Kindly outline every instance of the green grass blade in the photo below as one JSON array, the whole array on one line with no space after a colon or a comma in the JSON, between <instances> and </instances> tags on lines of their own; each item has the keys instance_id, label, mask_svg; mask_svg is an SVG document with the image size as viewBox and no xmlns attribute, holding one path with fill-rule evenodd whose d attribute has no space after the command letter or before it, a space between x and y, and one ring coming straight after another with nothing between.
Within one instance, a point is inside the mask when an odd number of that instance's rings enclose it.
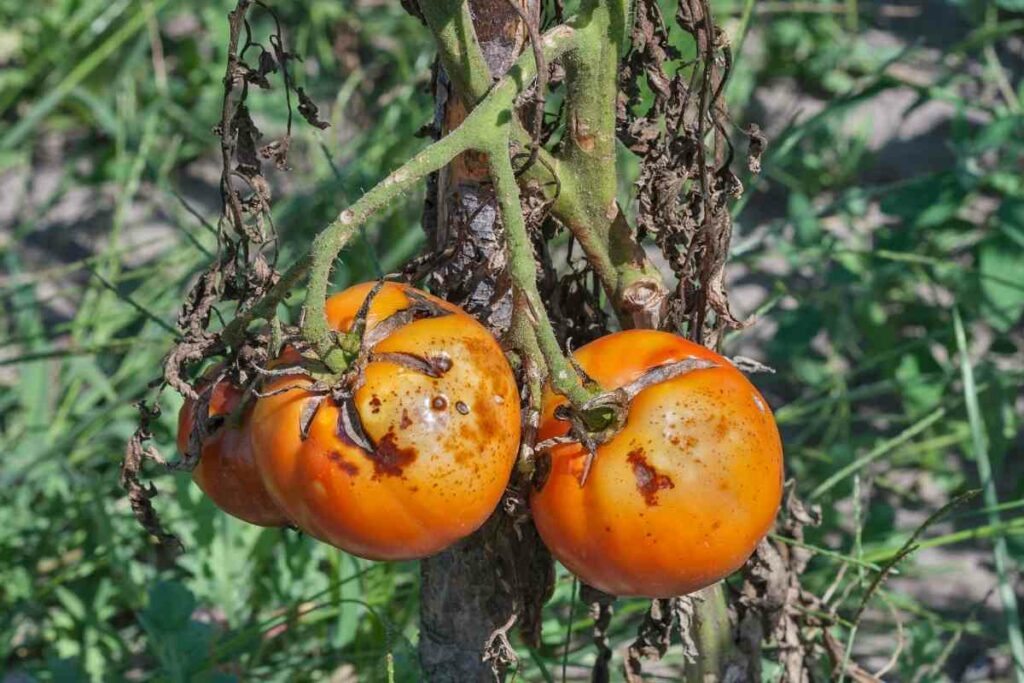
<instances>
[{"instance_id":1,"label":"green grass blade","mask_svg":"<svg viewBox=\"0 0 1024 683\"><path fill-rule=\"evenodd\" d=\"M972 366L969 357L965 331L958 308L953 309L954 331L958 348L966 407L972 438L973 452L986 506L990 508L988 516L990 526L1000 525L999 503L988 450L985 430L981 415ZM1000 534L993 538L993 551L995 566L999 581L999 594L1003 607L1017 683L1024 683L1024 640L1016 595L1008 571L1009 555L1005 536Z\"/></svg>"},{"instance_id":2,"label":"green grass blade","mask_svg":"<svg viewBox=\"0 0 1024 683\"><path fill-rule=\"evenodd\" d=\"M869 464L891 452L925 430L945 416L947 411L945 407L940 407L894 437L883 442L866 454L841 468L814 489L809 496L810 501L817 499L844 479Z\"/></svg>"},{"instance_id":3,"label":"green grass blade","mask_svg":"<svg viewBox=\"0 0 1024 683\"><path fill-rule=\"evenodd\" d=\"M109 58L116 50L144 27L148 16L146 11L139 11L129 19L101 45L81 60L73 70L44 97L37 102L0 140L0 151L12 149L24 140L41 120L57 106L87 77ZM156 0L156 9L166 4L167 0Z\"/></svg>"}]
</instances>

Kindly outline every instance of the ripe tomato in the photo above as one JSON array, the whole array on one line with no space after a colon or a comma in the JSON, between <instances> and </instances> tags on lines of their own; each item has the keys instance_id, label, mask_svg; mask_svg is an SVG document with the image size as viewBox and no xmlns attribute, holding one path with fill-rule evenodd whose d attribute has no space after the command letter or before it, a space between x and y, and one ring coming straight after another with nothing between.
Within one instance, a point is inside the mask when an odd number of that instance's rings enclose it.
<instances>
[{"instance_id":1,"label":"ripe tomato","mask_svg":"<svg viewBox=\"0 0 1024 683\"><path fill-rule=\"evenodd\" d=\"M193 480L216 505L227 513L250 523L262 526L281 526L287 524L288 520L267 493L253 461L249 435L249 415L243 415L241 424L224 423L206 438L202 446L200 460L192 474ZM222 381L213 386L209 404L209 416L229 416L236 408L242 398L241 390L227 381ZM182 454L186 450L195 419L196 403L187 398L179 413L178 422L177 445Z\"/></svg>"},{"instance_id":2,"label":"ripe tomato","mask_svg":"<svg viewBox=\"0 0 1024 683\"><path fill-rule=\"evenodd\" d=\"M758 390L728 361L705 348L663 331L633 330L605 336L577 350L575 357L583 369L605 389L619 388L638 378L646 369L692 357L718 362L718 367L692 371L642 389L632 400L624 429L599 447L584 487L579 482L587 454L578 442L556 445L547 452L551 468L530 498L533 516L540 535L555 557L585 582L608 593L626 596L665 597L689 593L718 581L740 567L772 525L782 494L782 445L772 413ZM542 440L566 434L570 425L553 417L563 398L546 391L539 435Z\"/></svg>"},{"instance_id":3,"label":"ripe tomato","mask_svg":"<svg viewBox=\"0 0 1024 683\"><path fill-rule=\"evenodd\" d=\"M256 463L272 496L298 526L314 536L351 553L371 559L414 559L434 554L479 528L494 510L506 486L519 448L520 408L514 376L496 340L481 324L452 304L398 284L387 283L372 301L367 319L367 333L393 313L411 307L413 292L451 313L445 316L420 318L399 327L377 343L352 402L370 448L361 447L339 423L344 408L328 398L317 408L304 440L299 432L304 410L311 408L310 380L300 376L280 377L266 385L254 409L251 432ZM360 284L330 298L325 306L332 328L347 332L373 284ZM434 377L408 364L410 360L430 361L437 370Z\"/></svg>"}]
</instances>

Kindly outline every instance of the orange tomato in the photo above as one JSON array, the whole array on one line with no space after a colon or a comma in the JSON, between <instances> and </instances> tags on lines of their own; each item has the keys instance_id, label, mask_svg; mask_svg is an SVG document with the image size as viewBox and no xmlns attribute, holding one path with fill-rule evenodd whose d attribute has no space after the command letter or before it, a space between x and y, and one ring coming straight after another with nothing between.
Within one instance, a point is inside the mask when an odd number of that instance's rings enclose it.
<instances>
[{"instance_id":1,"label":"orange tomato","mask_svg":"<svg viewBox=\"0 0 1024 683\"><path fill-rule=\"evenodd\" d=\"M624 429L599 447L584 487L579 484L587 452L577 443L560 444L547 451L551 470L530 497L533 517L542 538L557 559L585 582L608 593L625 596L664 597L687 594L718 581L741 566L772 525L782 496L782 447L776 424L767 403L753 385L728 361L705 348L663 331L633 330L605 336L579 349L574 356L582 368L605 389L619 388L638 378L644 371L668 362L694 357L717 362L717 367L692 371L645 388L631 401ZM555 409L565 399L546 391L538 439L542 440L566 434L570 425L554 418Z\"/></svg>"},{"instance_id":2,"label":"orange tomato","mask_svg":"<svg viewBox=\"0 0 1024 683\"><path fill-rule=\"evenodd\" d=\"M202 445L200 459L192 474L193 481L223 511L247 522L261 526L283 526L289 521L270 497L254 465L249 436L249 414L242 415L241 424L224 423L205 439ZM231 416L242 398L241 390L227 381L222 381L213 386L209 404L209 416ZM183 454L186 450L195 419L196 403L188 398L179 412L178 421L177 446Z\"/></svg>"},{"instance_id":3,"label":"orange tomato","mask_svg":"<svg viewBox=\"0 0 1024 683\"><path fill-rule=\"evenodd\" d=\"M353 401L370 449L359 446L338 423L343 409L328 397L315 413L305 439L300 434L300 421L314 395L305 389L312 382L300 376L277 378L263 389L265 395L290 386L295 388L259 399L254 410L251 434L256 463L272 496L298 526L310 534L355 555L373 559L411 559L433 555L479 528L494 510L506 486L519 448L520 408L514 376L497 341L481 324L454 305L421 292L417 293L450 313L446 316L416 318L377 342ZM331 297L325 306L332 328L347 332L373 284L368 282ZM388 282L373 299L367 319L367 333L388 316L411 305L412 288ZM429 360L438 370L435 377L400 361L404 358Z\"/></svg>"}]
</instances>

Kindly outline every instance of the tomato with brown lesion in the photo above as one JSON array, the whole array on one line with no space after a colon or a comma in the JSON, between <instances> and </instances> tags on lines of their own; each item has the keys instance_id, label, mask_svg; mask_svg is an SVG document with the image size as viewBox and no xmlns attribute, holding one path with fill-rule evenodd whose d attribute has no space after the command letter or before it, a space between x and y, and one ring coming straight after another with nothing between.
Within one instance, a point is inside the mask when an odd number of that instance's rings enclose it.
<instances>
[{"instance_id":1,"label":"tomato with brown lesion","mask_svg":"<svg viewBox=\"0 0 1024 683\"><path fill-rule=\"evenodd\" d=\"M623 429L598 447L585 483L581 485L588 454L578 442L559 444L542 453L543 466L549 469L531 497L531 508L539 533L556 558L587 583L612 594L663 597L685 594L716 582L741 566L773 523L782 495L782 445L774 419L759 391L725 358L670 333L635 330L608 335L579 349L574 356L582 369L606 390L618 389L640 378L649 369L693 357L712 362L714 367L692 370L644 388L631 400ZM539 433L540 441L567 434L570 423L555 418L555 409L566 401L546 390Z\"/></svg>"},{"instance_id":2,"label":"tomato with brown lesion","mask_svg":"<svg viewBox=\"0 0 1024 683\"><path fill-rule=\"evenodd\" d=\"M515 379L499 344L483 326L452 304L401 285L388 283L375 295L367 312L366 333L370 335L383 320L425 298L440 314L414 318L377 342L351 399L357 418L357 434L341 425L344 406L328 396L310 419L305 439L299 430L308 402L318 400L310 379L300 376L277 377L265 386L254 410L252 440L256 460L271 495L302 530L353 554L373 559L409 559L432 555L478 529L496 507L506 487L519 448L520 410ZM349 332L372 284L362 284L331 297L325 305L329 321L335 330Z\"/></svg>"},{"instance_id":3,"label":"tomato with brown lesion","mask_svg":"<svg viewBox=\"0 0 1024 683\"><path fill-rule=\"evenodd\" d=\"M202 443L199 461L192 473L193 482L223 511L247 522L261 526L283 526L290 522L271 497L264 486L253 459L249 433L252 407L240 408L244 392L225 378L212 386L201 384L200 391L209 392L208 414L210 418L219 418ZM178 416L177 446L180 452L186 452L195 422L198 403L187 398Z\"/></svg>"}]
</instances>

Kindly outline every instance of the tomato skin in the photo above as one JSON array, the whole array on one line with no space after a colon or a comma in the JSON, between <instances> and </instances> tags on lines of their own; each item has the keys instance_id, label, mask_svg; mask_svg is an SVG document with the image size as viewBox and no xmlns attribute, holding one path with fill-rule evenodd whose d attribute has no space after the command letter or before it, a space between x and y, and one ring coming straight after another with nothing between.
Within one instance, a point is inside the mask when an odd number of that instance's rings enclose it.
<instances>
[{"instance_id":1,"label":"tomato skin","mask_svg":"<svg viewBox=\"0 0 1024 683\"><path fill-rule=\"evenodd\" d=\"M300 437L300 418L312 395L301 388L311 382L298 376L277 378L263 389L266 395L291 385L300 387L259 399L254 410L251 435L256 462L270 494L302 530L352 554L376 560L415 559L435 554L479 528L495 509L505 489L518 451L521 412L515 379L498 343L480 323L453 305L420 292L452 315L415 320L391 333L374 347L375 353L408 353L436 358L445 353L452 365L438 378L393 362L377 359L366 366L364 384L355 392L354 403L367 436L377 447L372 453L362 448L337 429L341 408L328 398L316 412L305 440ZM334 329L347 332L373 284L366 282L327 299L327 316ZM367 319L367 331L394 312L409 307L409 288L388 282L373 300Z\"/></svg>"},{"instance_id":2,"label":"tomato skin","mask_svg":"<svg viewBox=\"0 0 1024 683\"><path fill-rule=\"evenodd\" d=\"M775 421L763 397L736 368L712 351L669 333L645 330L632 330L605 336L579 349L574 355L581 367L606 389L618 388L639 377L646 369L692 356L717 362L719 367L694 371L643 389L632 401L624 429L599 447L585 486L578 485L587 452L576 442L550 448L550 472L540 488L531 494L531 508L538 531L553 555L584 582L611 594L624 596L665 597L687 594L717 582L742 566L772 525L781 500L783 477L782 447ZM542 440L568 433L568 423L554 419L555 408L565 400L546 390L538 439Z\"/></svg>"},{"instance_id":3,"label":"tomato skin","mask_svg":"<svg viewBox=\"0 0 1024 683\"><path fill-rule=\"evenodd\" d=\"M229 514L252 524L270 527L287 525L288 520L268 494L254 463L250 444L249 427L249 414L242 416L241 424L235 425L225 422L204 440L199 462L192 473L193 482L221 509ZM229 415L235 410L242 398L241 390L225 380L212 387L209 405L209 416ZM195 418L196 402L187 398L179 413L178 420L177 447L182 454L186 450Z\"/></svg>"}]
</instances>

